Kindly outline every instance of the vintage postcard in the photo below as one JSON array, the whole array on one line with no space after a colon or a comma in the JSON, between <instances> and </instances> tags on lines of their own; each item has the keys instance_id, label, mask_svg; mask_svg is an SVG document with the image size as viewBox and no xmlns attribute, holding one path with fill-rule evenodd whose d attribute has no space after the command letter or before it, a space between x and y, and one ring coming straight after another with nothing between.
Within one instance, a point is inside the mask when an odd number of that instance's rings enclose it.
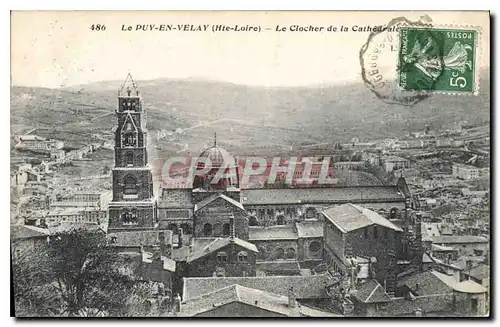
<instances>
[{"instance_id":1,"label":"vintage postcard","mask_svg":"<svg viewBox=\"0 0 500 327\"><path fill-rule=\"evenodd\" d=\"M11 13L10 204L12 299L15 317L283 317L456 317L490 317L490 13L478 11L382 12L218 11L15 11Z\"/></svg>"}]
</instances>

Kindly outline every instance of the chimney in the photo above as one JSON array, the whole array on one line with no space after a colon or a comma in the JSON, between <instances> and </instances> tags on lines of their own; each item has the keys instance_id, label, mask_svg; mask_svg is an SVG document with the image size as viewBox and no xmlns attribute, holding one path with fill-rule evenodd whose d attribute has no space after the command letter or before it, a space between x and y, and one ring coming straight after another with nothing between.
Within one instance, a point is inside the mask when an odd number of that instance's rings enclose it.
<instances>
[{"instance_id":1,"label":"chimney","mask_svg":"<svg viewBox=\"0 0 500 327\"><path fill-rule=\"evenodd\" d=\"M420 271L423 271L422 254L423 256L422 245L422 239L421 222L421 218L417 216L415 227L415 240L416 246L417 260L419 267L418 267Z\"/></svg>"},{"instance_id":2,"label":"chimney","mask_svg":"<svg viewBox=\"0 0 500 327\"><path fill-rule=\"evenodd\" d=\"M370 259L369 266L369 275L371 279L376 279L376 269L377 259L375 257L371 257Z\"/></svg>"},{"instance_id":3,"label":"chimney","mask_svg":"<svg viewBox=\"0 0 500 327\"><path fill-rule=\"evenodd\" d=\"M291 308L295 308L297 305L295 294L292 285L288 290L288 306Z\"/></svg>"},{"instance_id":4,"label":"chimney","mask_svg":"<svg viewBox=\"0 0 500 327\"><path fill-rule=\"evenodd\" d=\"M158 234L158 238L160 249L160 255L162 256L166 256L166 252L165 235L165 231L159 231Z\"/></svg>"},{"instance_id":5,"label":"chimney","mask_svg":"<svg viewBox=\"0 0 500 327\"><path fill-rule=\"evenodd\" d=\"M178 313L180 312L181 304L181 299L179 294L178 292L174 298L174 302L173 309L174 313Z\"/></svg>"},{"instance_id":6,"label":"chimney","mask_svg":"<svg viewBox=\"0 0 500 327\"><path fill-rule=\"evenodd\" d=\"M181 227L177 230L179 231L178 238L178 248L181 248L183 245L183 228Z\"/></svg>"},{"instance_id":7,"label":"chimney","mask_svg":"<svg viewBox=\"0 0 500 327\"><path fill-rule=\"evenodd\" d=\"M230 228L230 240L233 241L235 237L235 231L234 220L234 216L232 216L229 218Z\"/></svg>"}]
</instances>

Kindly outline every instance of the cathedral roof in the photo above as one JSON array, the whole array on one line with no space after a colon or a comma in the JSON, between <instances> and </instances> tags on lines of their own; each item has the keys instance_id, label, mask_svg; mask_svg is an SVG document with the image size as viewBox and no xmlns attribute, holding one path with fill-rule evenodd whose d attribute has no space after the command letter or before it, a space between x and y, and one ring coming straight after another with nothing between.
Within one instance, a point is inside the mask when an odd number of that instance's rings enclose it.
<instances>
[{"instance_id":1,"label":"cathedral roof","mask_svg":"<svg viewBox=\"0 0 500 327\"><path fill-rule=\"evenodd\" d=\"M331 207L323 211L323 213L327 219L344 232L348 232L371 225L379 225L393 230L398 232L402 232L402 229L372 210L366 209L356 205L350 203L337 206Z\"/></svg>"},{"instance_id":2,"label":"cathedral roof","mask_svg":"<svg viewBox=\"0 0 500 327\"><path fill-rule=\"evenodd\" d=\"M195 205L194 210L195 212L203 208L211 203L216 200L220 198L242 210L244 210L244 209L243 205L239 202L223 194L215 194L213 195L208 197L202 200Z\"/></svg>"},{"instance_id":3,"label":"cathedral roof","mask_svg":"<svg viewBox=\"0 0 500 327\"><path fill-rule=\"evenodd\" d=\"M236 237L232 238L226 237L228 238L218 238L206 246L191 254L187 260L188 263L194 261L218 250L223 248L229 244L233 242L241 247L246 248L246 249L257 253L258 251L257 247L253 244L245 241Z\"/></svg>"},{"instance_id":4,"label":"cathedral roof","mask_svg":"<svg viewBox=\"0 0 500 327\"><path fill-rule=\"evenodd\" d=\"M400 192L396 186L350 186L350 187L306 188L294 188L272 189L268 188L250 189L245 189L241 191L242 205L279 204L322 203L354 202L359 201L367 202L374 201L404 201L404 195Z\"/></svg>"}]
</instances>

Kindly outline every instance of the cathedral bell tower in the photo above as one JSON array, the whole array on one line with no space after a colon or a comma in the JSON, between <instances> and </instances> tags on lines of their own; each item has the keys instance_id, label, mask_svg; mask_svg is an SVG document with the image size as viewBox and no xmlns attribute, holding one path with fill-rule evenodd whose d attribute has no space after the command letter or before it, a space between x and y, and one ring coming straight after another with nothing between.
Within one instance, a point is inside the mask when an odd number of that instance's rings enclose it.
<instances>
[{"instance_id":1,"label":"cathedral bell tower","mask_svg":"<svg viewBox=\"0 0 500 327\"><path fill-rule=\"evenodd\" d=\"M155 202L153 194L153 183L151 170L148 165L147 148L146 112L142 105L142 98L129 72L118 94L118 108L116 112L118 125L115 131L115 165L112 171L113 198L109 205L109 221L108 232L115 232L119 231L153 229L156 221L155 212Z\"/></svg>"}]
</instances>

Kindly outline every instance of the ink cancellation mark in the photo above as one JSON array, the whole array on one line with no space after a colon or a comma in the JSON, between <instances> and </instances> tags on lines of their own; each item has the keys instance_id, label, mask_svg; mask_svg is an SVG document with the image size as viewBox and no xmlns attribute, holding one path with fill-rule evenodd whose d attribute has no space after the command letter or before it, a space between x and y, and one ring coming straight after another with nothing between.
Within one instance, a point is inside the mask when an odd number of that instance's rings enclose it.
<instances>
[{"instance_id":1,"label":"ink cancellation mark","mask_svg":"<svg viewBox=\"0 0 500 327\"><path fill-rule=\"evenodd\" d=\"M477 75L476 54L478 34L476 30L454 29L441 29L435 28L427 29L407 27L400 29L399 67L398 71L399 77L399 86L405 90L424 91L433 91L449 93L477 93Z\"/></svg>"}]
</instances>

